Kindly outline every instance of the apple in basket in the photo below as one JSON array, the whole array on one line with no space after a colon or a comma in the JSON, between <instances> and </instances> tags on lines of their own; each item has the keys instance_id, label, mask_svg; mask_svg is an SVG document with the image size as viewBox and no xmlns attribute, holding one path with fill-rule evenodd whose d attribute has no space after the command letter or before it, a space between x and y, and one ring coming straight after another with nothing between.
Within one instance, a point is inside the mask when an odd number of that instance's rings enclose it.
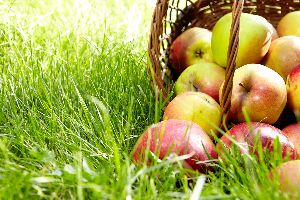
<instances>
[{"instance_id":1,"label":"apple in basket","mask_svg":"<svg viewBox=\"0 0 300 200\"><path fill-rule=\"evenodd\" d=\"M300 160L290 160L292 161L285 162L273 169L269 171L270 178L274 180L274 178L279 185L279 190L282 191L289 193L289 197L294 200L299 199L300 184L300 175L299 171L300 167Z\"/></svg>"},{"instance_id":2,"label":"apple in basket","mask_svg":"<svg viewBox=\"0 0 300 200\"><path fill-rule=\"evenodd\" d=\"M254 63L259 63L263 58L267 52L269 48L271 41L271 32L269 28L269 22L264 18L260 16L246 13L242 13L240 19L239 42L239 47L237 56L236 61L236 69L244 65ZM228 13L220 18L215 25L212 31L211 45L214 61L219 65L223 67L227 67L227 55L230 38L230 32L232 21L232 13Z\"/></svg>"},{"instance_id":3,"label":"apple in basket","mask_svg":"<svg viewBox=\"0 0 300 200\"><path fill-rule=\"evenodd\" d=\"M287 92L287 104L289 107L294 113L296 117L297 121L300 121L300 64L297 65L297 66L292 69L288 75L286 84Z\"/></svg>"},{"instance_id":4,"label":"apple in basket","mask_svg":"<svg viewBox=\"0 0 300 200\"><path fill-rule=\"evenodd\" d=\"M300 11L292 11L284 16L279 22L277 27L277 31L280 37L291 35L297 36L300 37Z\"/></svg>"},{"instance_id":5,"label":"apple in basket","mask_svg":"<svg viewBox=\"0 0 300 200\"><path fill-rule=\"evenodd\" d=\"M214 62L212 54L211 45L211 38L212 32L207 29L202 28L198 27L194 27L185 31L176 38L173 42L170 48L170 52L169 57L171 64L171 66L174 70L177 75L180 75L185 69L191 65L198 63L205 62Z\"/></svg>"},{"instance_id":6,"label":"apple in basket","mask_svg":"<svg viewBox=\"0 0 300 200\"><path fill-rule=\"evenodd\" d=\"M264 58L260 63L272 69L281 75L286 82L286 80L287 76L292 69L297 65L300 63L300 37L294 36L285 36L277 39L272 42L271 44L268 52Z\"/></svg>"},{"instance_id":7,"label":"apple in basket","mask_svg":"<svg viewBox=\"0 0 300 200\"><path fill-rule=\"evenodd\" d=\"M201 128L196 124L192 122L183 120L176 120L173 119L169 120L165 120L153 125L146 130L140 137L136 143L133 149L133 159L138 165L142 165L145 160L147 165L151 164L150 154L147 161L146 159L146 149L150 151L152 155L161 160L166 159L170 159L175 156L190 155L190 157L186 158L182 163L183 168L202 173L206 173L208 171L213 169L212 167L207 165L206 162L209 163L209 160L216 159L218 156L215 150L215 147L213 143L202 128Z\"/></svg>"},{"instance_id":8,"label":"apple in basket","mask_svg":"<svg viewBox=\"0 0 300 200\"><path fill-rule=\"evenodd\" d=\"M210 63L206 62L204 63L200 63L190 66L182 72L176 81L175 86L175 94L177 95L183 92L190 91L202 92L207 94L213 98L218 104L219 102L219 90L225 78L225 69L221 67L214 63Z\"/></svg>"},{"instance_id":9,"label":"apple in basket","mask_svg":"<svg viewBox=\"0 0 300 200\"><path fill-rule=\"evenodd\" d=\"M202 92L187 91L179 94L168 104L164 112L163 119L174 119L191 121L197 124L213 139L213 135L209 132L213 131L217 136L219 133L215 127L215 126L219 127L221 122L221 109L219 104L209 95Z\"/></svg>"},{"instance_id":10,"label":"apple in basket","mask_svg":"<svg viewBox=\"0 0 300 200\"><path fill-rule=\"evenodd\" d=\"M282 130L289 138L293 143L294 145L295 146L297 159L300 159L300 122L296 123L294 123L287 126L282 129Z\"/></svg>"},{"instance_id":11,"label":"apple in basket","mask_svg":"<svg viewBox=\"0 0 300 200\"><path fill-rule=\"evenodd\" d=\"M287 99L287 92L285 83L282 77L278 73L271 69L259 64L247 64L235 70L233 78L232 94L231 99L231 105L229 111L229 118L233 123L237 124L246 121L243 111L244 108L252 121L261 121L265 123L272 124L276 122L279 118L282 112L286 105ZM223 85L220 89L221 93Z\"/></svg>"},{"instance_id":12,"label":"apple in basket","mask_svg":"<svg viewBox=\"0 0 300 200\"><path fill-rule=\"evenodd\" d=\"M269 23L269 29L271 32L271 42L278 38L279 38L278 32L277 31L271 23Z\"/></svg>"},{"instance_id":13,"label":"apple in basket","mask_svg":"<svg viewBox=\"0 0 300 200\"><path fill-rule=\"evenodd\" d=\"M224 145L225 149L230 149L234 143L228 138L231 137L239 144L241 154L249 153L248 151L250 150L259 157L258 150L259 145L261 141L261 146L263 150L266 149L272 154L275 148L273 143L277 137L281 146L282 157L284 158L289 155L289 159L292 160L296 159L296 153L294 145L290 139L286 135L286 134L279 129L269 124L257 122L250 122L250 127L247 122L245 122L238 124L230 129L227 133L227 135L223 135L220 139L220 143L217 144L217 148L222 152L222 149L220 145Z\"/></svg>"}]
</instances>

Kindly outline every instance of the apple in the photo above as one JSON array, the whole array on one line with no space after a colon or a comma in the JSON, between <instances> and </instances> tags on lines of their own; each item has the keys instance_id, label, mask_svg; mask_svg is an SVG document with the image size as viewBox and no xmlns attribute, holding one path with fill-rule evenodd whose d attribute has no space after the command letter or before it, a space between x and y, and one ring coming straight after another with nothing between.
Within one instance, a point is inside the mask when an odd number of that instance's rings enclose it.
<instances>
[{"instance_id":1,"label":"apple","mask_svg":"<svg viewBox=\"0 0 300 200\"><path fill-rule=\"evenodd\" d=\"M214 62L212 54L211 45L211 37L212 33L208 29L197 27L192 28L188 29L182 33L175 39L170 48L169 58L171 63L171 66L174 70L177 75L180 75L185 69L191 65L198 63L207 62Z\"/></svg>"},{"instance_id":2,"label":"apple","mask_svg":"<svg viewBox=\"0 0 300 200\"><path fill-rule=\"evenodd\" d=\"M280 37L291 35L297 36L300 37L300 11L292 11L284 16L279 22L277 27L277 31Z\"/></svg>"},{"instance_id":3,"label":"apple","mask_svg":"<svg viewBox=\"0 0 300 200\"><path fill-rule=\"evenodd\" d=\"M300 121L300 64L299 64L293 68L288 75L287 78L286 86L287 90L287 104L289 107L294 113L296 117L297 121Z\"/></svg>"},{"instance_id":4,"label":"apple","mask_svg":"<svg viewBox=\"0 0 300 200\"><path fill-rule=\"evenodd\" d=\"M278 177L278 182L280 191L288 192L293 198L290 199L297 199L295 195L298 193L298 197L299 199L300 183L300 175L299 171L300 167L300 160L290 160L292 161L285 162L278 166L274 169L270 170L269 174L271 179L274 180L275 177Z\"/></svg>"},{"instance_id":5,"label":"apple","mask_svg":"<svg viewBox=\"0 0 300 200\"><path fill-rule=\"evenodd\" d=\"M290 139L279 129L269 124L258 122L251 122L250 128L247 122L242 123L238 124L231 128L227 134L231 137L234 137L235 141L240 144L243 148L240 149L241 154L245 154L249 149L253 152L254 146L258 145L261 140L262 149L267 149L270 153L274 152L274 148L273 143L277 136L281 145L282 157L284 158L288 155L290 155L289 159L293 160L296 159L296 153L294 145ZM221 143L217 143L217 149L222 150L220 145L223 145L227 149L231 148L233 144L231 140L224 134L220 139ZM255 155L259 156L256 146L254 153ZM255 145L255 140L259 133L259 139ZM252 127L253 132L251 131L251 127Z\"/></svg>"},{"instance_id":6,"label":"apple","mask_svg":"<svg viewBox=\"0 0 300 200\"><path fill-rule=\"evenodd\" d=\"M260 63L272 69L281 75L286 82L286 80L287 76L292 69L298 64L300 63L300 37L294 36L285 36L277 39L272 42L271 44L268 52L264 58Z\"/></svg>"},{"instance_id":7,"label":"apple","mask_svg":"<svg viewBox=\"0 0 300 200\"><path fill-rule=\"evenodd\" d=\"M219 102L219 89L225 78L225 69L221 67L214 63L210 63L206 62L207 63L201 63L195 64L189 67L182 72L176 81L175 86L175 94L177 95L183 92L190 91L202 92L207 94L211 96L218 104Z\"/></svg>"},{"instance_id":8,"label":"apple","mask_svg":"<svg viewBox=\"0 0 300 200\"><path fill-rule=\"evenodd\" d=\"M233 78L232 94L231 99L231 105L229 111L229 118L233 123L237 124L246 121L242 110L245 109L251 120L252 121L261 121L265 123L272 124L276 122L281 114L283 110L286 105L287 99L287 92L285 83L282 77L278 73L271 69L265 66L258 64L247 64L235 70ZM220 89L222 94L222 86Z\"/></svg>"},{"instance_id":9,"label":"apple","mask_svg":"<svg viewBox=\"0 0 300 200\"><path fill-rule=\"evenodd\" d=\"M217 130L212 124L219 127L221 122L221 109L219 104L211 97L207 94L200 92L187 91L179 94L168 104L164 112L163 119L174 119L191 121L199 125L210 137L211 139L215 138L209 133L212 131L217 135L220 133Z\"/></svg>"},{"instance_id":10,"label":"apple","mask_svg":"<svg viewBox=\"0 0 300 200\"><path fill-rule=\"evenodd\" d=\"M267 52L271 43L271 32L269 28L269 22L264 18L260 16L246 13L242 13L240 19L239 42L239 47L237 56L236 61L236 68L240 67L247 64L259 63L263 58ZM232 21L232 13L228 13L219 19L215 25L212 31L211 45L214 61L219 65L223 67L227 67L227 55L230 37L230 32Z\"/></svg>"},{"instance_id":11,"label":"apple","mask_svg":"<svg viewBox=\"0 0 300 200\"><path fill-rule=\"evenodd\" d=\"M204 130L194 123L189 121L172 119L170 120L165 120L153 125L144 132L140 137L136 143L133 149L133 154L132 158L138 165L142 164L145 158L145 150L148 150L154 154L161 160L170 158L175 155L179 156L186 155L190 155L192 156L186 159L182 164L184 168L188 169L202 173L206 173L207 171L212 170L212 167L208 166L205 161L209 162L210 159L216 159L218 156L215 150L215 147L213 143L207 135ZM150 159L147 163L150 164ZM197 162L202 161L201 164ZM206 155L208 154L211 158Z\"/></svg>"},{"instance_id":12,"label":"apple","mask_svg":"<svg viewBox=\"0 0 300 200\"><path fill-rule=\"evenodd\" d=\"M297 159L300 159L300 122L296 122L298 123L294 123L287 126L282 129L282 130L289 138L293 143L294 145L295 146Z\"/></svg>"},{"instance_id":13,"label":"apple","mask_svg":"<svg viewBox=\"0 0 300 200\"><path fill-rule=\"evenodd\" d=\"M278 32L277 31L271 23L268 24L269 29L271 32L271 42L278 38L279 38Z\"/></svg>"}]
</instances>

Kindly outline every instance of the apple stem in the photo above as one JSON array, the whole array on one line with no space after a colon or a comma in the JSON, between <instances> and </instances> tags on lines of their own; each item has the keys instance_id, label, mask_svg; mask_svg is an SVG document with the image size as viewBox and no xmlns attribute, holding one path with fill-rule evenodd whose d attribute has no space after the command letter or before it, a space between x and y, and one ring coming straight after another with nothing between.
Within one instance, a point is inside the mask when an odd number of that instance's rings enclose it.
<instances>
[{"instance_id":1,"label":"apple stem","mask_svg":"<svg viewBox=\"0 0 300 200\"><path fill-rule=\"evenodd\" d=\"M239 83L239 86L242 86L247 92L251 92L250 91L243 83Z\"/></svg>"},{"instance_id":2,"label":"apple stem","mask_svg":"<svg viewBox=\"0 0 300 200\"><path fill-rule=\"evenodd\" d=\"M201 58L203 57L203 52L200 50L195 53Z\"/></svg>"}]
</instances>

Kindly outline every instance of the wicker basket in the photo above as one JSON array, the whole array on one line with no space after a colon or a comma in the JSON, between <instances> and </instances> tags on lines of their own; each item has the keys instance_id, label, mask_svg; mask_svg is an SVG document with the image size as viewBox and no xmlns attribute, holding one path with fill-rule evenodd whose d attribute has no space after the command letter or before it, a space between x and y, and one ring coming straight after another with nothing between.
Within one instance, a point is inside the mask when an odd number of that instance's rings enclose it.
<instances>
[{"instance_id":1,"label":"wicker basket","mask_svg":"<svg viewBox=\"0 0 300 200\"><path fill-rule=\"evenodd\" d=\"M174 96L170 96L173 87L177 77L173 71L168 57L171 44L181 33L190 28L195 27L200 27L212 30L216 22L224 15L230 12L233 12L233 25L231 29L231 35L228 54L228 62L226 70L225 86L223 91L227 90L227 92L223 92L221 103L222 112L225 114L229 111L232 86L232 79L234 71L239 38L238 34L239 28L239 20L241 12L256 14L264 17L276 28L279 21L283 16L292 11L300 10L300 4L299 0L290 0L286 1L274 0L240 0L232 1L216 0L212 1L206 0L183 0L184 2L177 0L158 0L155 7L151 24L151 30L149 38L148 52L149 58L148 67L148 71L151 78L151 84L157 96L162 102L166 102L165 107Z\"/></svg>"}]
</instances>

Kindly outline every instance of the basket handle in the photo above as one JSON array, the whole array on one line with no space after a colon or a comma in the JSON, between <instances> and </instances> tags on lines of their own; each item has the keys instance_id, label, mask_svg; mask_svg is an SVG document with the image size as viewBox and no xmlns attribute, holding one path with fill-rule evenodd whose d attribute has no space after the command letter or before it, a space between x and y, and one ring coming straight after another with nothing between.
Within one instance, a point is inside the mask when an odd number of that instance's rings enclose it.
<instances>
[{"instance_id":1,"label":"basket handle","mask_svg":"<svg viewBox=\"0 0 300 200\"><path fill-rule=\"evenodd\" d=\"M225 127L227 127L229 119L229 116L228 116L231 103L231 99L233 83L233 77L235 69L236 63L236 59L238 51L239 45L239 39L240 19L243 8L244 0L234 0L234 2L232 12L232 23L230 33L230 37L227 55L227 65L225 75L225 80L223 85L221 102L220 103L222 111L222 116L224 116L221 120L221 129L225 130Z\"/></svg>"}]
</instances>

